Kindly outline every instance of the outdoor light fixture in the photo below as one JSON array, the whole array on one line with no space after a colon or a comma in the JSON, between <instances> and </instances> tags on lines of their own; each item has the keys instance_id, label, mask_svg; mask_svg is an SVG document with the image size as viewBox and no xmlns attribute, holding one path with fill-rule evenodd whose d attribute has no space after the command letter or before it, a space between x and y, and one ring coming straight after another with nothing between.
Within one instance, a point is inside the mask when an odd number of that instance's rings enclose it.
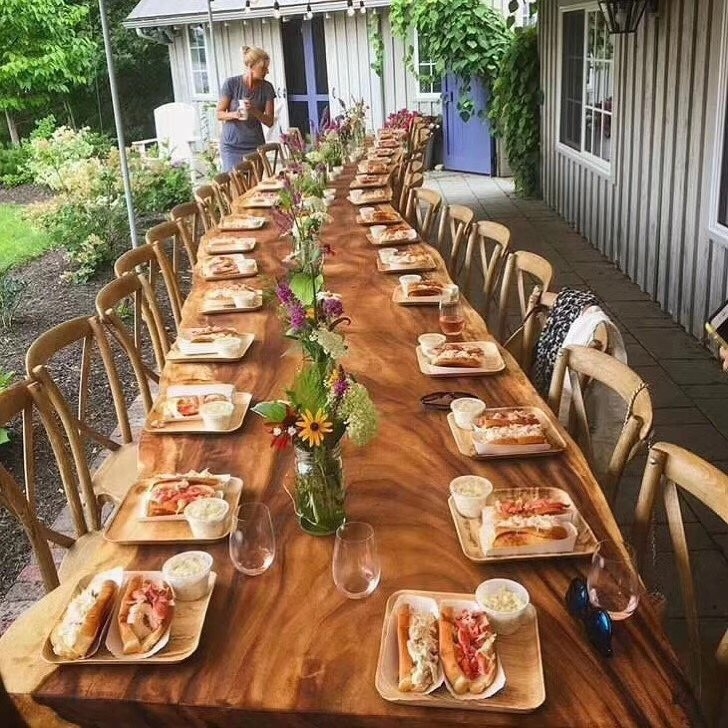
<instances>
[{"instance_id":1,"label":"outdoor light fixture","mask_svg":"<svg viewBox=\"0 0 728 728\"><path fill-rule=\"evenodd\" d=\"M249 13L251 10L251 0L246 0L245 5L244 11L245 13Z\"/></svg>"},{"instance_id":2,"label":"outdoor light fixture","mask_svg":"<svg viewBox=\"0 0 728 728\"><path fill-rule=\"evenodd\" d=\"M313 17L313 13L310 1L307 5L305 17L307 18L305 19L311 20Z\"/></svg>"},{"instance_id":3,"label":"outdoor light fixture","mask_svg":"<svg viewBox=\"0 0 728 728\"><path fill-rule=\"evenodd\" d=\"M652 12L656 11L657 0L598 0L598 4L606 21L607 29L610 34L626 34L635 32L644 13L645 9L649 6Z\"/></svg>"},{"instance_id":4,"label":"outdoor light fixture","mask_svg":"<svg viewBox=\"0 0 728 728\"><path fill-rule=\"evenodd\" d=\"M273 15L276 19L280 19L281 16L280 7L278 0L274 1L273 10Z\"/></svg>"},{"instance_id":5,"label":"outdoor light fixture","mask_svg":"<svg viewBox=\"0 0 728 728\"><path fill-rule=\"evenodd\" d=\"M355 12L355 10L353 6L353 0L348 0L347 15L350 16L354 16Z\"/></svg>"},{"instance_id":6,"label":"outdoor light fixture","mask_svg":"<svg viewBox=\"0 0 728 728\"><path fill-rule=\"evenodd\" d=\"M366 12L366 10L364 0L360 0L360 8L359 10L361 14L365 14Z\"/></svg>"}]
</instances>

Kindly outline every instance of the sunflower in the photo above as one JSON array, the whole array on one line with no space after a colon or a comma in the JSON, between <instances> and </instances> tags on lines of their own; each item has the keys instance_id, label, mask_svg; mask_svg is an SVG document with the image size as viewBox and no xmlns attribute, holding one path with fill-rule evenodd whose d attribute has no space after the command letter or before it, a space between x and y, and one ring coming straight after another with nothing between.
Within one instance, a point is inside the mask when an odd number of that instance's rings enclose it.
<instances>
[{"instance_id":1,"label":"sunflower","mask_svg":"<svg viewBox=\"0 0 728 728\"><path fill-rule=\"evenodd\" d=\"M320 446L323 442L324 436L332 432L333 426L326 418L326 414L323 409L319 409L314 416L311 414L310 410L306 410L299 421L295 422L297 427L301 428L299 435L302 440L312 446Z\"/></svg>"}]
</instances>

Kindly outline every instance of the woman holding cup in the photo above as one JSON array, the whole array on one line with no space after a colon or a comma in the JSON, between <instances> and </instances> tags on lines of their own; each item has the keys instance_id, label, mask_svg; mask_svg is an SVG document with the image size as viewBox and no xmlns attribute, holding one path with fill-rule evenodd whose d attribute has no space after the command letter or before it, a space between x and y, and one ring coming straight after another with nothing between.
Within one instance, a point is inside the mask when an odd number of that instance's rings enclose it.
<instances>
[{"instance_id":1,"label":"woman holding cup","mask_svg":"<svg viewBox=\"0 0 728 728\"><path fill-rule=\"evenodd\" d=\"M217 119L224 122L220 142L220 151L223 171L228 172L241 162L246 155L256 152L257 148L265 143L262 125L273 127L275 90L265 78L269 71L270 58L267 52L259 48L246 46L242 49L245 72L241 75L227 78L222 87L220 99L217 106Z\"/></svg>"}]
</instances>

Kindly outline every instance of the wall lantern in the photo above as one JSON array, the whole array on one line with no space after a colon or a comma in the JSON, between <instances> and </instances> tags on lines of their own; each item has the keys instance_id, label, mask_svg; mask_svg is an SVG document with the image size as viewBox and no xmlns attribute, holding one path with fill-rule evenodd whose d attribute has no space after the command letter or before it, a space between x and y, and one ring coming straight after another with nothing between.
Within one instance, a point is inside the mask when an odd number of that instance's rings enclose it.
<instances>
[{"instance_id":1,"label":"wall lantern","mask_svg":"<svg viewBox=\"0 0 728 728\"><path fill-rule=\"evenodd\" d=\"M598 4L606 21L607 29L610 34L626 34L635 32L646 8L649 7L651 12L655 12L657 7L657 0L598 0Z\"/></svg>"}]
</instances>

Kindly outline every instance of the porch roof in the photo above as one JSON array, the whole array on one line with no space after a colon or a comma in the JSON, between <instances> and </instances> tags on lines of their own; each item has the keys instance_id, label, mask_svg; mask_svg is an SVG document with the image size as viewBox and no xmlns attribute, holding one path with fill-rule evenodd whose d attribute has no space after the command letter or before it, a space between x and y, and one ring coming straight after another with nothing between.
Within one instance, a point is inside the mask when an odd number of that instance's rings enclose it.
<instances>
[{"instance_id":1,"label":"porch roof","mask_svg":"<svg viewBox=\"0 0 728 728\"><path fill-rule=\"evenodd\" d=\"M126 27L133 28L155 27L204 22L208 21L207 0L141 0L123 23ZM273 17L274 0L251 0L250 10L246 13L244 0L214 0L212 7L215 20L222 21L268 17ZM330 12L347 10L347 0L310 0L314 12ZM279 0L281 15L303 15L307 9L308 0ZM391 5L391 0L365 0L365 8L384 7ZM359 11L359 0L354 0L354 8Z\"/></svg>"}]
</instances>

